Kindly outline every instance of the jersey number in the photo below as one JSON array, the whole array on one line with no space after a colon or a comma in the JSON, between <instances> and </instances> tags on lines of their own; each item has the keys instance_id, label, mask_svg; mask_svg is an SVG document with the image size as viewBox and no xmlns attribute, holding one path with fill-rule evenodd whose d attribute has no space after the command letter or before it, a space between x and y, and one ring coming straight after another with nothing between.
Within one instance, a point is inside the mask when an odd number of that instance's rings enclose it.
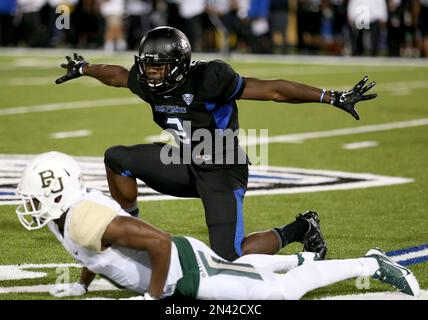
<instances>
[{"instance_id":1,"label":"jersey number","mask_svg":"<svg viewBox=\"0 0 428 320\"><path fill-rule=\"evenodd\" d=\"M178 118L168 118L166 123L174 128L175 129L173 129L176 135L177 139L181 142L185 144L190 144L190 140L186 132L183 127L182 120Z\"/></svg>"}]
</instances>

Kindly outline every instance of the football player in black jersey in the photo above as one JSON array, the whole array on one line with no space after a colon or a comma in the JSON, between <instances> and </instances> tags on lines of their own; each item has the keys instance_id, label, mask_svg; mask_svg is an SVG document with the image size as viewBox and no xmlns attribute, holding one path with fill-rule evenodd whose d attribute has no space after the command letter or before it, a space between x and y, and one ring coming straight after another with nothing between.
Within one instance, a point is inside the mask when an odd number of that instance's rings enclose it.
<instances>
[{"instance_id":1,"label":"football player in black jersey","mask_svg":"<svg viewBox=\"0 0 428 320\"><path fill-rule=\"evenodd\" d=\"M56 80L57 84L85 75L95 78L109 86L126 87L151 106L154 121L162 128L173 134L178 147L158 143L129 146L114 146L106 150L104 157L110 193L127 212L138 216L136 177L158 192L178 197L197 197L203 201L211 248L224 259L233 260L242 255L253 253L273 254L286 245L295 241L303 242L304 250L318 252L323 259L327 251L327 246L319 227L319 218L316 212L310 211L297 216L296 221L284 226L245 236L242 209L248 178L248 160L244 152L239 146L235 132L239 127L236 100L243 99L295 103L316 102L330 104L349 113L358 120L359 116L354 106L357 102L375 98L376 94L365 94L375 83L366 84L367 76L349 91L329 91L286 80L264 80L240 76L226 63L220 60L207 62L191 61L191 48L188 40L182 32L172 27L158 27L146 33L142 40L131 70L115 65L91 64L76 54L61 66L67 70L66 74ZM204 148L200 147L207 135L212 139L211 144L204 144ZM226 144L221 138L229 135L233 138Z\"/></svg>"}]
</instances>

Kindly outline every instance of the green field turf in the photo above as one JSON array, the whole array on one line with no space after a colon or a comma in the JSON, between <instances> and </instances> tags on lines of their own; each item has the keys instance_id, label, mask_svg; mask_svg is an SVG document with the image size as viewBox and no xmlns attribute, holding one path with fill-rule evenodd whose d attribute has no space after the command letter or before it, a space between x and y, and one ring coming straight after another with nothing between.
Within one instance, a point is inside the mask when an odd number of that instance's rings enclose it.
<instances>
[{"instance_id":1,"label":"green field turf","mask_svg":"<svg viewBox=\"0 0 428 320\"><path fill-rule=\"evenodd\" d=\"M402 177L416 179L413 183L375 188L280 195L247 197L244 204L246 233L266 229L292 221L297 213L313 208L320 213L322 230L329 244L328 259L359 257L372 247L378 246L387 251L401 249L428 243L428 126L420 126L376 132L311 139L298 144L288 143L269 144L269 165L331 170ZM350 88L366 74L378 84L372 91L379 93L378 99L357 105L362 120L357 121L342 111L328 105L312 104L293 105L270 102L239 101L240 126L244 129L269 129L270 136L337 129L428 118L428 65L420 66L393 64L363 65L347 65L339 61L336 65L268 62L244 62L230 59L231 64L241 75L268 79L283 78L325 88ZM75 156L91 156L102 157L106 148L118 144L130 145L145 142L145 137L160 134L160 129L154 124L149 106L142 102L123 105L5 115L0 113L0 154L35 154L52 150L62 151ZM109 88L89 78L82 78L57 86L54 81L63 71L57 66L64 60L61 53L6 53L0 54L0 110L16 107L91 100L134 97L127 89ZM14 206L0 206L0 271L2 265L29 263L69 263L73 262L47 229L29 232L20 225L14 212ZM202 205L198 199L185 201L148 201L139 203L142 218L173 234L193 236L208 243ZM309 292L304 298L311 299L328 296L392 290L387 286L372 281L368 290L357 290L354 280ZM0 287L52 284L58 275L53 269L46 270L48 277L26 280L14 280L0 281ZM116 63L128 67L134 62L132 54L102 57L89 52L85 57L92 62ZM410 266L424 290L428 289L428 261ZM0 293L0 299L51 299L48 293ZM91 130L91 136L52 140L51 133L76 130ZM345 151L341 145L361 141L377 141L377 147ZM128 297L128 292L90 292L87 297ZM301 245L293 244L282 250L282 254L293 253L301 249ZM73 268L72 280L77 280L78 272Z\"/></svg>"}]
</instances>

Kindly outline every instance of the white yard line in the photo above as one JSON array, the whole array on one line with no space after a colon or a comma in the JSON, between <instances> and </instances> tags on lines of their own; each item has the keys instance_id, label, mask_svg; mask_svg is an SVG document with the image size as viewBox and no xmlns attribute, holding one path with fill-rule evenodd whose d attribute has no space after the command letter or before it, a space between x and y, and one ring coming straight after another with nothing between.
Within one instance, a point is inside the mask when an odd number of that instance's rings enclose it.
<instances>
[{"instance_id":1,"label":"white yard line","mask_svg":"<svg viewBox=\"0 0 428 320\"><path fill-rule=\"evenodd\" d=\"M0 109L0 116L5 115L23 114L26 113L55 111L73 109L77 109L108 106L113 106L123 104L133 104L144 103L142 100L136 97L130 97L128 98L118 98L94 100L87 100L71 102L56 103L28 106L20 106ZM397 82L392 82L379 84L372 90L377 91L389 91L394 95L408 94L415 89L428 89L428 81L417 81ZM28 81L28 85L35 84L41 85L46 81L46 85L53 85L53 78L39 77L41 78L29 78L26 80L22 78L15 78L11 79L12 83L19 84L27 84L24 82ZM93 79L85 79L86 81L78 84L93 85L98 85L97 81ZM351 84L337 89L348 89L352 86Z\"/></svg>"},{"instance_id":2,"label":"white yard line","mask_svg":"<svg viewBox=\"0 0 428 320\"><path fill-rule=\"evenodd\" d=\"M72 268L70 267L77 268L82 266L80 264L72 263L52 263L40 264L36 264L32 263L30 264L26 263L28 264L10 265L4 265L1 267L17 267L22 269L41 268L49 268L47 269L54 268Z\"/></svg>"},{"instance_id":3,"label":"white yard line","mask_svg":"<svg viewBox=\"0 0 428 320\"><path fill-rule=\"evenodd\" d=\"M25 86L46 85L50 85L54 84L54 77L28 77L24 78L12 78L5 81L7 85L16 86Z\"/></svg>"},{"instance_id":4,"label":"white yard line","mask_svg":"<svg viewBox=\"0 0 428 320\"><path fill-rule=\"evenodd\" d=\"M15 293L46 293L55 287L55 284L49 284L47 285L42 285L22 286L0 287L0 294ZM89 288L91 292L96 291L113 291L120 290L114 286L104 279L99 279L101 280L96 280L91 284Z\"/></svg>"},{"instance_id":5,"label":"white yard line","mask_svg":"<svg viewBox=\"0 0 428 320\"><path fill-rule=\"evenodd\" d=\"M19 265L0 265L0 281L8 280L27 279L41 278L46 276L47 274L44 272L29 271L24 269L33 269L56 268L62 268L77 267L81 267L77 264L21 264Z\"/></svg>"},{"instance_id":6,"label":"white yard line","mask_svg":"<svg viewBox=\"0 0 428 320\"><path fill-rule=\"evenodd\" d=\"M56 139L61 139L77 137L82 137L91 135L93 133L89 130L78 130L74 131L60 132L52 133L50 136L51 138Z\"/></svg>"},{"instance_id":7,"label":"white yard line","mask_svg":"<svg viewBox=\"0 0 428 320\"><path fill-rule=\"evenodd\" d=\"M54 80L63 74L59 73L55 76L45 77L38 77L16 78L12 78L5 81L1 81L0 84L4 84L12 86L56 86ZM99 86L101 83L97 80L93 78L86 78L82 81L74 81L67 83L67 85L90 86Z\"/></svg>"},{"instance_id":8,"label":"white yard line","mask_svg":"<svg viewBox=\"0 0 428 320\"><path fill-rule=\"evenodd\" d=\"M130 97L128 98L115 98L111 99L89 100L69 102L59 103L43 104L41 105L25 106L0 109L0 116L8 115L23 114L37 112L43 112L63 110L68 110L89 108L98 107L105 107L121 105L137 104L142 103L141 99L134 97Z\"/></svg>"},{"instance_id":9,"label":"white yard line","mask_svg":"<svg viewBox=\"0 0 428 320\"><path fill-rule=\"evenodd\" d=\"M247 145L279 143L300 143L306 140L313 139L349 135L383 131L413 127L424 126L428 125L428 118L424 118L420 119L417 119L406 121L387 123L381 124L347 128L335 129L331 130L310 132L293 134L272 136L267 138L247 141Z\"/></svg>"},{"instance_id":10,"label":"white yard line","mask_svg":"<svg viewBox=\"0 0 428 320\"><path fill-rule=\"evenodd\" d=\"M377 84L370 92L377 92L388 91L392 96L409 95L413 90L420 89L428 89L428 81L414 80L416 81L396 82L389 82ZM334 88L337 90L347 90L353 86L352 84L349 84ZM320 84L319 87L323 87ZM370 80L375 80L374 78Z\"/></svg>"},{"instance_id":11,"label":"white yard line","mask_svg":"<svg viewBox=\"0 0 428 320\"><path fill-rule=\"evenodd\" d=\"M383 131L428 125L428 118L424 118L420 119L417 119L405 121L388 123L373 125L337 129L322 131L308 132L284 135L271 136L266 138L259 138L253 139L248 138L246 140L240 136L240 144L244 146L248 146L260 144L283 143L302 143L306 140L339 136ZM167 142L173 138L167 134L160 134L158 135L153 135L145 137L145 140L152 143L155 142ZM363 145L351 144L346 148L344 144L345 149L368 147L372 147L378 144L373 141L363 142Z\"/></svg>"},{"instance_id":12,"label":"white yard line","mask_svg":"<svg viewBox=\"0 0 428 320\"><path fill-rule=\"evenodd\" d=\"M390 82L377 84L372 90L375 91L383 90L388 91L392 91L420 89L424 89L428 88L428 81L424 81L414 80L416 81L396 82Z\"/></svg>"},{"instance_id":13,"label":"white yard line","mask_svg":"<svg viewBox=\"0 0 428 320\"><path fill-rule=\"evenodd\" d=\"M359 142L344 144L343 143L342 148L346 150L352 150L366 148L374 147L379 145L379 143L375 141L361 141L363 142Z\"/></svg>"},{"instance_id":14,"label":"white yard line","mask_svg":"<svg viewBox=\"0 0 428 320\"><path fill-rule=\"evenodd\" d=\"M428 125L428 118L423 118L414 120L356 127L346 128L323 131L311 132L273 136L266 139L261 139L261 142L251 140L247 141L247 145L274 143L299 143L309 139L338 136L381 131L404 128L422 126ZM0 109L0 116L8 115L23 114L35 112L42 112L79 109L98 107L105 107L123 105L138 104L142 102L138 97L130 97L128 98L120 98L93 100L88 100L71 102L57 103L39 105L16 107ZM422 85L418 85L418 89L422 87Z\"/></svg>"}]
</instances>

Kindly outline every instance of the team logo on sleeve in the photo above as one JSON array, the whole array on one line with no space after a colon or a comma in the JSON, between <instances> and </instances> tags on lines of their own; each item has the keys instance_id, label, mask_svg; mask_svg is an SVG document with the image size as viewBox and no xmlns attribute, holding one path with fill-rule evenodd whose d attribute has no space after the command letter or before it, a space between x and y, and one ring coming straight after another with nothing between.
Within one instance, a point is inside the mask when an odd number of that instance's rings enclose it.
<instances>
[{"instance_id":1,"label":"team logo on sleeve","mask_svg":"<svg viewBox=\"0 0 428 320\"><path fill-rule=\"evenodd\" d=\"M182 95L183 99L184 102L188 105L190 105L193 101L194 95L190 93L186 93Z\"/></svg>"},{"instance_id":2,"label":"team logo on sleeve","mask_svg":"<svg viewBox=\"0 0 428 320\"><path fill-rule=\"evenodd\" d=\"M369 173L356 173L314 169L308 169L285 167L270 167L252 166L249 172L249 180L246 195L249 196L302 193L364 188L410 183L415 180L401 177L382 176ZM0 155L0 205L7 205L18 204L20 200L15 192L25 166L35 155ZM108 194L109 190L102 158L94 157L75 157L82 169L85 186ZM163 200L177 200L178 198L158 193L139 180L138 181L138 201ZM53 183L54 178L50 171L42 172L41 178L46 186ZM53 188L57 193L62 187L62 182L58 181Z\"/></svg>"}]
</instances>

